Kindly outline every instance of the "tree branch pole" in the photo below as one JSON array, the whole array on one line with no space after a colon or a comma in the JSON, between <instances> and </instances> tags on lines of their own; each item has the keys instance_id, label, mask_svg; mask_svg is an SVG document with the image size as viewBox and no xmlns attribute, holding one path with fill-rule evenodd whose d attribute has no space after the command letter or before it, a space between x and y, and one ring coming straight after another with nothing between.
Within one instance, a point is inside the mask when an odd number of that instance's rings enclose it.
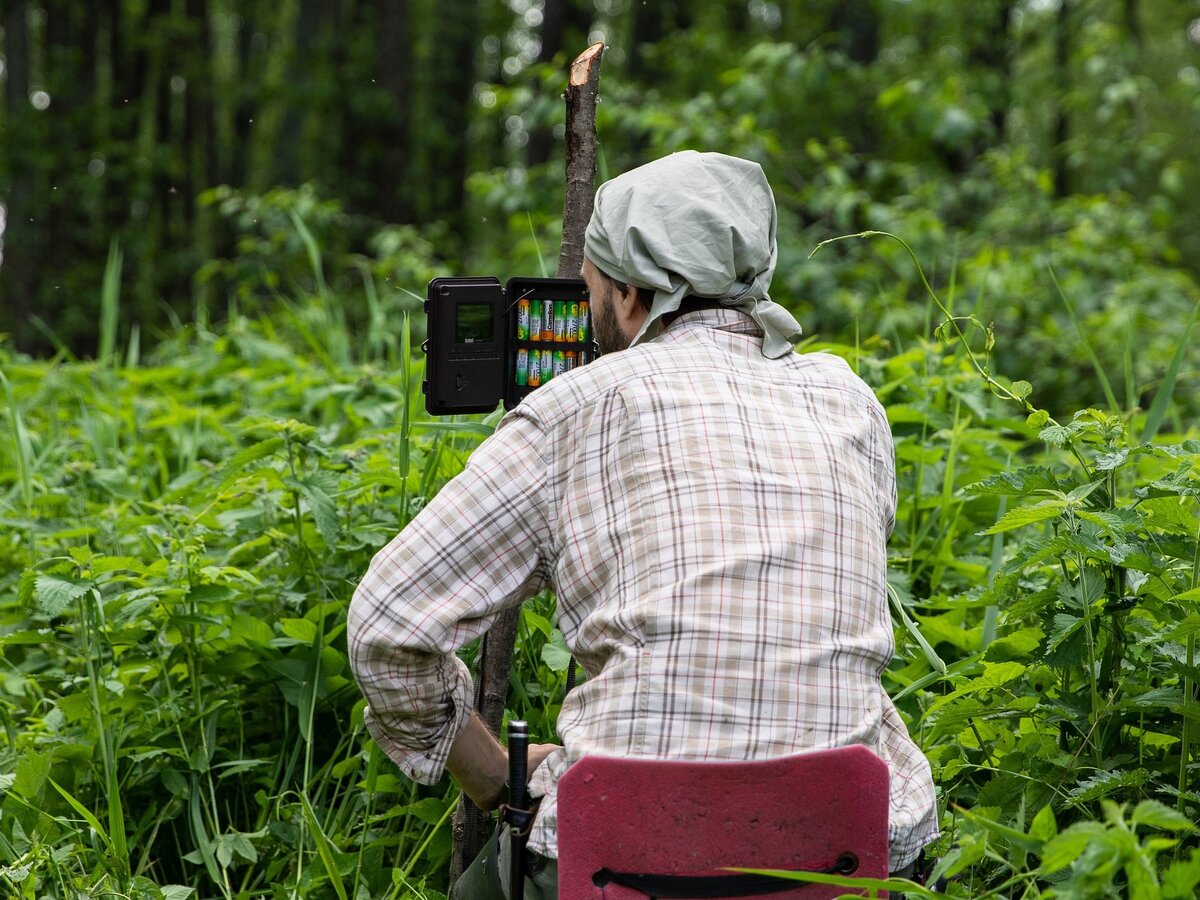
<instances>
[{"instance_id":1,"label":"tree branch pole","mask_svg":"<svg viewBox=\"0 0 1200 900\"><path fill-rule=\"evenodd\" d=\"M566 151L563 229L557 273L558 277L577 277L583 260L585 231L593 209L596 162L595 119L603 43L596 43L579 55L571 65L567 87L563 95L566 107ZM500 615L482 641L476 688L476 709L490 730L498 735L503 716L520 611L518 607ZM479 810L464 794L452 822L453 848L450 866L451 885L478 854L488 836L490 817Z\"/></svg>"}]
</instances>

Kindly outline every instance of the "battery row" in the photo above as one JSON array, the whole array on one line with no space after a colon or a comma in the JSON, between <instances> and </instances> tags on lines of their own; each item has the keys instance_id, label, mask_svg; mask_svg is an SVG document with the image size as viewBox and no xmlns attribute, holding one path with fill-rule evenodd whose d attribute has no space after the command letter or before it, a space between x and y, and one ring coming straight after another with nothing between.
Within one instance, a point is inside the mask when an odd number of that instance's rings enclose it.
<instances>
[{"instance_id":1,"label":"battery row","mask_svg":"<svg viewBox=\"0 0 1200 900\"><path fill-rule=\"evenodd\" d=\"M589 339L589 303L584 301L540 300L523 298L518 301L517 340L546 341L573 343L586 343Z\"/></svg>"},{"instance_id":2,"label":"battery row","mask_svg":"<svg viewBox=\"0 0 1200 900\"><path fill-rule=\"evenodd\" d=\"M537 387L559 375L589 361L590 351L590 328L589 305L588 301L523 299L518 301L517 341L544 342L569 346L550 348L516 348L515 382L518 386ZM571 344L577 344L579 349L570 349Z\"/></svg>"}]
</instances>

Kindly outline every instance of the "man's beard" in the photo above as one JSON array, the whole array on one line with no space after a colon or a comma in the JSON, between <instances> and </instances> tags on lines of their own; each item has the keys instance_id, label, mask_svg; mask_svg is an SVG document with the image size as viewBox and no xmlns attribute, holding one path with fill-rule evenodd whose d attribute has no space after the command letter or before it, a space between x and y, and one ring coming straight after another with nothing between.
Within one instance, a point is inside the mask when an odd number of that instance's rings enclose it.
<instances>
[{"instance_id":1,"label":"man's beard","mask_svg":"<svg viewBox=\"0 0 1200 900\"><path fill-rule=\"evenodd\" d=\"M592 303L592 311L594 315L593 329L596 342L602 355L627 349L630 344L630 340L620 329L615 312L612 295L615 290L611 284L606 284L603 303Z\"/></svg>"}]
</instances>

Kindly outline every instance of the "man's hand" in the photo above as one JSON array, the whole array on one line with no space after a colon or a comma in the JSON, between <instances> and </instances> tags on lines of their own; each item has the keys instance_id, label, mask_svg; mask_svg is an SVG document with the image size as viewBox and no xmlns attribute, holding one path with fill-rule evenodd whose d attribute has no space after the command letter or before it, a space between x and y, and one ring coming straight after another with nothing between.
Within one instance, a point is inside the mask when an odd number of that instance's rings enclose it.
<instances>
[{"instance_id":1,"label":"man's hand","mask_svg":"<svg viewBox=\"0 0 1200 900\"><path fill-rule=\"evenodd\" d=\"M503 788L508 776L508 753L477 716L473 713L467 724L455 739L451 747L447 765L449 771L475 805L485 811L492 811L498 806ZM551 752L561 748L554 743L530 745L528 752L528 770L530 775Z\"/></svg>"},{"instance_id":2,"label":"man's hand","mask_svg":"<svg viewBox=\"0 0 1200 900\"><path fill-rule=\"evenodd\" d=\"M562 749L561 745L550 743L543 744L530 744L528 751L528 770L530 777L548 755L558 750Z\"/></svg>"}]
</instances>

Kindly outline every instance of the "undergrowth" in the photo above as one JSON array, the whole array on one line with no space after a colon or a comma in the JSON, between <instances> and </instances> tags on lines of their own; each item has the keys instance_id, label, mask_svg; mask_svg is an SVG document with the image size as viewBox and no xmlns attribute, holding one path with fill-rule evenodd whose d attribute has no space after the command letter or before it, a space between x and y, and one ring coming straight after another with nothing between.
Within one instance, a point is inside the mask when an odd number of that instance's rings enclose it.
<instances>
[{"instance_id":1,"label":"undergrowth","mask_svg":"<svg viewBox=\"0 0 1200 900\"><path fill-rule=\"evenodd\" d=\"M33 361L0 349L0 884L15 897L436 898L444 893L454 789L413 786L382 755L363 730L361 699L346 665L345 606L369 559L462 465L495 418L431 422L424 414L409 330L372 317L371 334L352 334L329 291L252 318L234 314L218 333L201 324L180 330L148 358L107 338L98 362ZM1061 422L1034 405L1034 387L990 371L993 334L975 319L954 316L930 290L931 310L947 317L941 339L914 337L907 346L807 344L844 355L878 392L894 429L900 497L889 571L899 650L885 682L934 768L945 835L936 849L952 895L967 897L1191 897L1200 878L1196 841L1196 637L1200 625L1200 443L1193 434L1158 435L1167 407L1086 409ZM552 740L568 662L550 596L543 593L522 611L509 711L531 721L534 740Z\"/></svg>"}]
</instances>

